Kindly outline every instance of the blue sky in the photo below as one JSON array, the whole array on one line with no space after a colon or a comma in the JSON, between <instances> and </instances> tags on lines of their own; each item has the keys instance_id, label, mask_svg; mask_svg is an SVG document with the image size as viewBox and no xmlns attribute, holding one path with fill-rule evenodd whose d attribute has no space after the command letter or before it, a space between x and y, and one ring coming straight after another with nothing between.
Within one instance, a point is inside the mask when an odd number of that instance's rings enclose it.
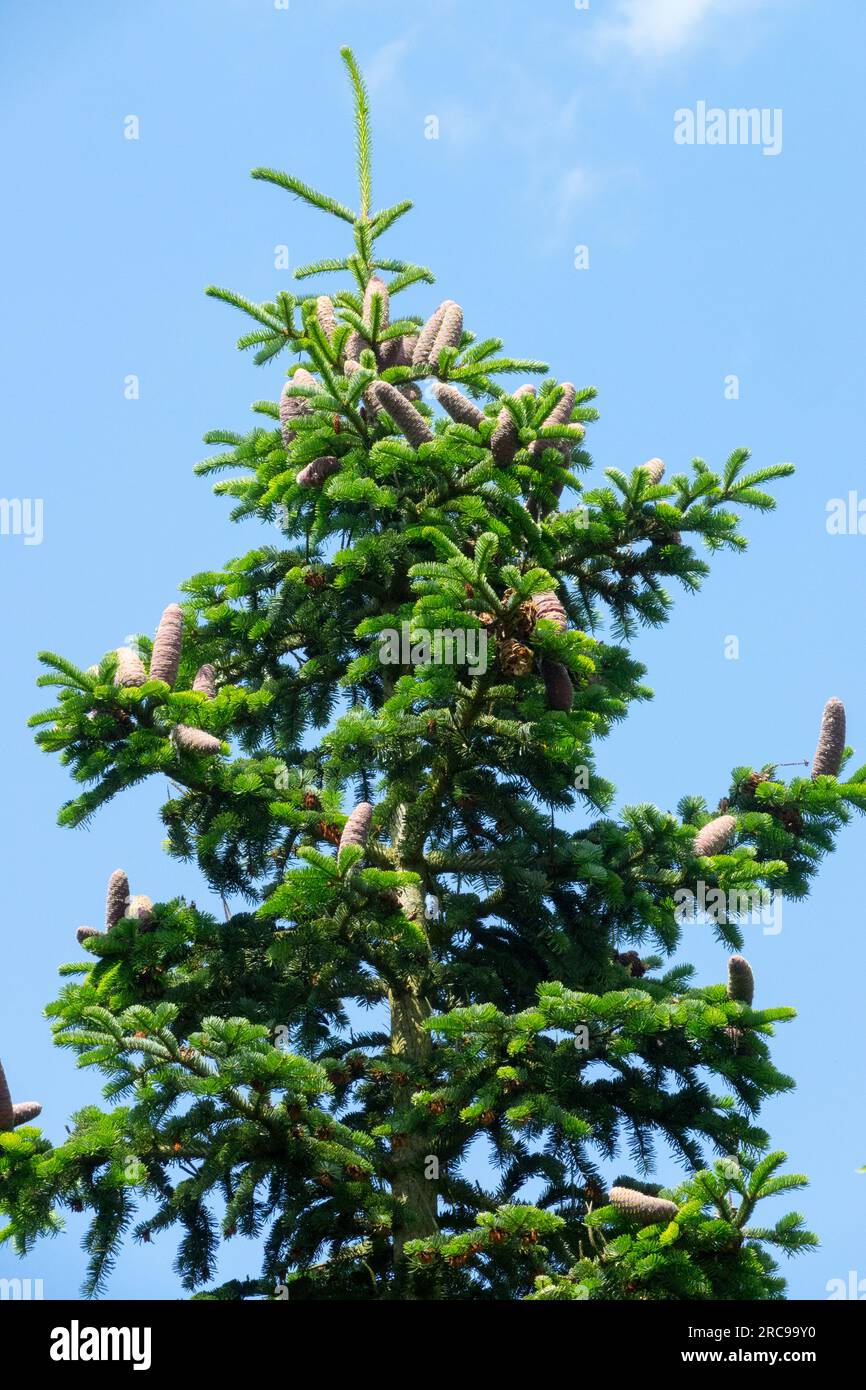
<instances>
[{"instance_id":1,"label":"blue sky","mask_svg":"<svg viewBox=\"0 0 866 1390\"><path fill-rule=\"evenodd\" d=\"M291 266L343 250L342 229L247 175L254 165L277 166L353 201L353 155L340 44L351 43L367 73L373 99L376 202L414 198L417 211L390 234L390 253L431 265L438 286L406 294L407 311L427 312L446 295L459 300L474 331L502 336L514 354L545 358L559 377L599 387L601 416L588 441L597 466L629 467L657 455L677 470L696 454L718 464L735 445L749 444L758 464L793 460L797 477L779 485L777 513L749 521L750 551L718 560L701 596L679 598L671 624L636 643L655 694L600 749L599 770L618 785L620 804L648 799L670 809L685 791L720 797L734 765L811 757L825 698L843 697L859 765L866 756L866 662L861 634L866 536L827 534L827 502L866 488L862 455L864 382L861 140L866 8L852 0L821 6L790 0L555 0L417 6L368 0L152 0L136 5L43 3L1 7L0 114L6 211L0 228L5 284L0 396L4 424L3 497L43 500L43 542L0 534L5 659L2 926L6 981L0 1048L17 1099L40 1098L46 1132L60 1142L69 1111L96 1096L97 1081L52 1047L42 1008L55 992L57 964L76 957L75 927L99 919L107 873L125 866L135 892L208 900L195 871L165 857L156 812L163 788L147 785L117 802L86 831L59 831L53 819L70 786L56 762L38 754L24 721L46 699L34 687L37 649L54 648L87 665L135 631L150 631L182 580L253 545L257 528L230 526L226 509L191 472L207 428L246 428L252 400L278 395L283 366L260 370L233 349L244 320L201 294L214 281L262 300L292 281L275 263L275 248L287 244ZM862 1103L865 824L852 824L806 903L786 907L780 934L746 928L759 1004L792 1003L800 1017L779 1030L774 1059L799 1085L764 1111L764 1124L812 1183L798 1203L822 1238L821 1250L788 1265L792 1297L823 1298L829 1278L865 1277L866 1111ZM782 148L675 144L675 112L706 106L782 111ZM41 1245L20 1269L2 1255L0 1275L42 1277L47 1298L75 1296L84 1265L74 1234ZM163 1238L121 1259L110 1293L143 1299L175 1296L171 1243ZM725 954L703 926L688 926L680 952L707 982L724 978ZM225 1274L252 1272L253 1260L238 1247L225 1262ZM138 116L140 139L123 138L127 116ZM575 269L575 247L588 247L589 268ZM725 659L728 636L739 638L739 660ZM137 401L123 394L130 374L141 383Z\"/></svg>"}]
</instances>

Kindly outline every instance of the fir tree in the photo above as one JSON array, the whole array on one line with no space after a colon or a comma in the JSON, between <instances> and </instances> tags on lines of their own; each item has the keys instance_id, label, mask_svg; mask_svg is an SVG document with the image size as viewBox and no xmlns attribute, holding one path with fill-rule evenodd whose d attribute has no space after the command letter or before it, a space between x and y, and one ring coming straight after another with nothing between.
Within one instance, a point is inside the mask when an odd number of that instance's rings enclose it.
<instances>
[{"instance_id":1,"label":"fir tree","mask_svg":"<svg viewBox=\"0 0 866 1390\"><path fill-rule=\"evenodd\" d=\"M284 1281L293 1299L781 1298L772 1249L789 1254L815 1242L795 1212L766 1227L752 1223L758 1201L797 1186L756 1121L761 1102L794 1084L774 1068L766 1041L793 1010L768 1004L769 986L735 953L726 983L696 984L690 967L670 962L681 934L676 895L701 883L725 896L714 925L721 946L738 953L737 896L773 891L801 898L840 826L866 801L866 768L843 782L844 712L833 700L824 719L815 774L782 781L775 768L738 768L718 810L689 795L672 814L645 803L612 815L613 789L594 768L597 744L648 690L628 644L635 629L667 620L671 582L695 591L708 568L694 548L743 550L739 513L775 505L764 487L792 471L784 464L749 471L747 450L667 476L660 460L594 477L584 441L595 391L550 379L543 363L508 357L499 338L475 335L451 299L421 318L399 312L398 294L433 282L430 271L379 249L411 203L373 210L367 94L350 51L342 52L354 93L360 199L357 211L274 169L253 174L347 224L349 252L295 272L313 290L259 304L224 289L209 290L253 321L238 345L266 367L277 398L254 405L261 422L246 435L220 429L205 437L222 451L198 467L234 505L233 517L266 523L266 538L246 555L186 583L184 605L167 607L156 634L86 670L47 652L41 684L58 687L56 704L34 718L42 748L60 755L79 787L59 819L80 826L122 789L156 775L171 789L162 812L170 854L195 863L217 893L247 904L221 921L182 900L152 903L118 870L110 877L105 929L78 928L84 959L63 967L64 988L49 1010L58 1044L104 1075L106 1104L77 1112L63 1144L49 1144L0 1078L0 1203L11 1219L2 1236L20 1252L61 1225L63 1208L88 1211L89 1294L104 1288L121 1240L180 1237L175 1268L185 1289L210 1298L272 1297ZM245 1281L214 1286L221 1241L237 1234L261 1238L264 1259ZM438 660L423 635L448 633L477 641L483 661ZM679 1157L688 1178L665 1191L651 1182L659 1139ZM467 1175L465 1155L480 1135L486 1144L487 1173ZM386 633L410 633L397 664L382 661ZM281 353L294 356L281 391L273 372ZM601 1165L629 1165L610 1185Z\"/></svg>"}]
</instances>

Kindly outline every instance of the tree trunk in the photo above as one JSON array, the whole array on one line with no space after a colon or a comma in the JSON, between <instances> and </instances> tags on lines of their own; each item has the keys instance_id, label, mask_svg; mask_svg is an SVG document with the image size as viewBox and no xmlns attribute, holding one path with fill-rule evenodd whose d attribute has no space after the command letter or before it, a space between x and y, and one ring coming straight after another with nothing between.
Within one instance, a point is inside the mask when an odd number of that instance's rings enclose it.
<instances>
[{"instance_id":1,"label":"tree trunk","mask_svg":"<svg viewBox=\"0 0 866 1390\"><path fill-rule=\"evenodd\" d=\"M414 1087L411 1083L396 1088L394 1167L392 1192L396 1205L394 1220L394 1257L398 1272L402 1269L401 1282L405 1279L404 1245L407 1241L427 1237L438 1232L436 1180L425 1175L426 1162L429 1156L429 1141L424 1135L408 1132L413 1116L411 1094ZM393 1057L404 1059L410 1078L425 1066L432 1052L432 1038L423 1023L431 1011L416 977L408 977L389 991L391 1022L391 1050ZM424 890L420 884L398 890L402 908L407 916L424 926Z\"/></svg>"}]
</instances>

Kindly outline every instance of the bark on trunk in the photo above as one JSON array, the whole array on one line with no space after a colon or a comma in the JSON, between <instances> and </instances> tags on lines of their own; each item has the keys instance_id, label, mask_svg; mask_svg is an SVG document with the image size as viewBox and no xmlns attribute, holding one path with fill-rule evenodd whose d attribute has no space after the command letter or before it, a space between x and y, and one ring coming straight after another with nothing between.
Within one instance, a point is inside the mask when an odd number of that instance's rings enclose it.
<instances>
[{"instance_id":1,"label":"bark on trunk","mask_svg":"<svg viewBox=\"0 0 866 1390\"><path fill-rule=\"evenodd\" d=\"M424 1135L407 1133L413 1114L411 1099L412 1085L397 1088L395 1107L395 1133L400 1137L393 1151L394 1170L392 1192L396 1205L394 1221L394 1257L398 1272L402 1270L401 1283L405 1276L404 1247L407 1241L427 1237L438 1232L436 1181L424 1175L430 1142ZM389 991L392 1056L405 1060L407 1073L415 1073L425 1065L432 1052L432 1038L423 1024L431 1011L417 978L409 977ZM420 884L398 890L403 912L424 927L424 889Z\"/></svg>"}]
</instances>

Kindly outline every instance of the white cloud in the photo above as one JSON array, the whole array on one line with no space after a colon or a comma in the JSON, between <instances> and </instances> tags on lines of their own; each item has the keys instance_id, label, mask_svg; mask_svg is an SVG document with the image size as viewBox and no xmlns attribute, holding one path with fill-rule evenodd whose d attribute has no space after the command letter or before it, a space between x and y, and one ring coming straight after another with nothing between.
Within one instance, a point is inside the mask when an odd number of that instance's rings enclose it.
<instances>
[{"instance_id":1,"label":"white cloud","mask_svg":"<svg viewBox=\"0 0 866 1390\"><path fill-rule=\"evenodd\" d=\"M393 83L405 56L411 47L412 39L407 35L388 42L378 49L363 65L364 79L371 95Z\"/></svg>"},{"instance_id":2,"label":"white cloud","mask_svg":"<svg viewBox=\"0 0 866 1390\"><path fill-rule=\"evenodd\" d=\"M619 0L615 17L601 25L600 36L606 43L623 47L638 58L661 58L680 51L707 38L712 27L740 12L759 10L765 0Z\"/></svg>"},{"instance_id":3,"label":"white cloud","mask_svg":"<svg viewBox=\"0 0 866 1390\"><path fill-rule=\"evenodd\" d=\"M567 215L576 204L582 201L590 195L593 189L593 180L586 168L575 166L563 173L557 183L555 191L555 203L563 216Z\"/></svg>"}]
</instances>

